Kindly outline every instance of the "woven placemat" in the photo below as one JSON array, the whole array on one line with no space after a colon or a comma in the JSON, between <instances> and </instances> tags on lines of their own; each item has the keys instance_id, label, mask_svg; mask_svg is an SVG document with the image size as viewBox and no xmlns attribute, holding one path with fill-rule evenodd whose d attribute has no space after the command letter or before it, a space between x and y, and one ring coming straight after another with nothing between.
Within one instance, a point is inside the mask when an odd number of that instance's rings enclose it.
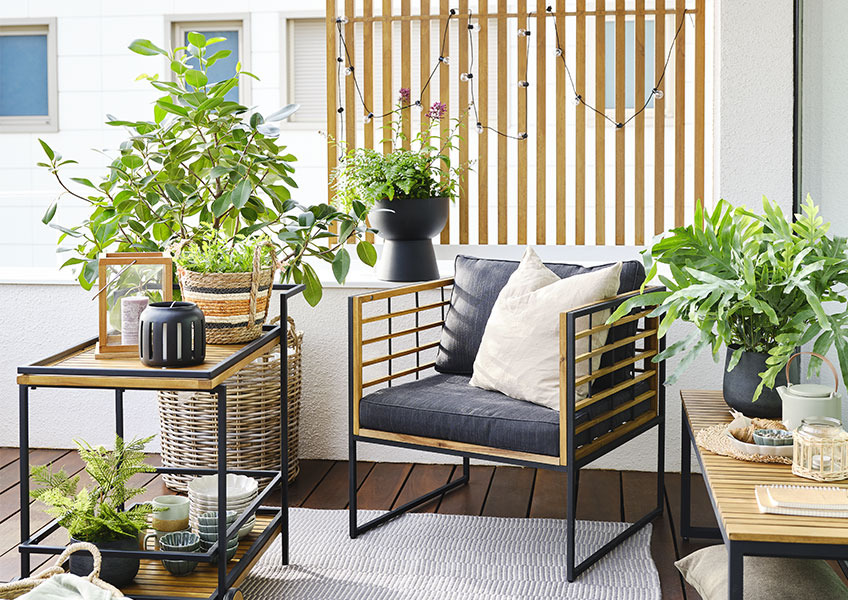
<instances>
[{"instance_id":1,"label":"woven placemat","mask_svg":"<svg viewBox=\"0 0 848 600\"><path fill-rule=\"evenodd\" d=\"M697 432L696 437L696 442L699 447L720 455L727 456L740 460L751 462L766 463L775 463L791 465L793 460L789 457L760 455L751 455L740 452L733 446L727 435L727 425L721 424L705 428Z\"/></svg>"}]
</instances>

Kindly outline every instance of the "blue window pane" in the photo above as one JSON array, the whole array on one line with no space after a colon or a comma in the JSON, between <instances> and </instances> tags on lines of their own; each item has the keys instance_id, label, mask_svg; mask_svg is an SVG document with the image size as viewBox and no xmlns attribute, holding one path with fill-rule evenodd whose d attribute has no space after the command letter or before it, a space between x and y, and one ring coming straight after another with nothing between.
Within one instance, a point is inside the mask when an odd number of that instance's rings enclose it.
<instances>
[{"instance_id":1,"label":"blue window pane","mask_svg":"<svg viewBox=\"0 0 848 600\"><path fill-rule=\"evenodd\" d=\"M207 51L209 56L221 50L230 50L231 54L225 58L216 61L207 71L209 83L213 84L232 77L236 71L236 66L239 61L239 31L208 31L204 30L200 32L208 39L220 37L226 39L209 47ZM225 99L239 103L239 90L237 85L225 95ZM199 68L197 58L190 57L187 63L195 68ZM188 45L187 33L183 42Z\"/></svg>"},{"instance_id":2,"label":"blue window pane","mask_svg":"<svg viewBox=\"0 0 848 600\"><path fill-rule=\"evenodd\" d=\"M48 90L47 35L2 35L0 39L0 116L31 116L48 115Z\"/></svg>"},{"instance_id":3,"label":"blue window pane","mask_svg":"<svg viewBox=\"0 0 848 600\"><path fill-rule=\"evenodd\" d=\"M645 91L646 97L638 100L638 107L634 99L635 91L635 22L629 19L625 24L625 109L641 108L656 83L654 75L654 21L645 20ZM615 92L616 88L615 69L616 56L615 39L615 21L606 22L605 45L605 108L615 108ZM653 107L653 96L647 106Z\"/></svg>"}]
</instances>

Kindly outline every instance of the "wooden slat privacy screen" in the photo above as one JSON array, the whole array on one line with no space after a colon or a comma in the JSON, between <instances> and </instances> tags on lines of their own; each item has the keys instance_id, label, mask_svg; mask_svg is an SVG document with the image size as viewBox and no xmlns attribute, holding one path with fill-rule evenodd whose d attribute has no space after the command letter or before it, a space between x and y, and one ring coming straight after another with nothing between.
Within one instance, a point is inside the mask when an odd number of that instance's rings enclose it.
<instances>
[{"instance_id":1,"label":"wooden slat privacy screen","mask_svg":"<svg viewBox=\"0 0 848 600\"><path fill-rule=\"evenodd\" d=\"M705 0L422 0L326 0L328 134L347 143L392 149L381 128L399 118L406 136L425 125L420 112L410 110L366 123L353 78L344 76L336 18L347 16L343 31L365 103L377 116L394 108L400 87L410 88L413 101L421 94L424 109L437 99L448 104L451 118L459 116L469 104L472 84L480 123L513 136L526 131L527 140L512 139L490 131L477 135L472 112L460 127L461 139L454 160L471 164L440 240L444 244L588 244L643 245L655 234L691 219L697 199L705 199L706 100ZM444 52L451 64L440 64L427 90L420 92L440 54L443 33L450 9L459 11L451 20ZM661 85L663 97L654 96L647 110L630 119L647 99L669 59ZM337 166L339 150L328 146L328 169ZM558 32L570 74L555 52ZM572 83L587 103L575 106ZM472 71L471 82L459 82L460 73ZM481 29L468 36L468 23L479 23ZM439 131L446 138L450 126L445 118ZM531 37L518 37L518 29L530 29ZM516 85L524 77L531 83L528 89ZM631 121L619 129L604 116L616 122Z\"/></svg>"}]
</instances>

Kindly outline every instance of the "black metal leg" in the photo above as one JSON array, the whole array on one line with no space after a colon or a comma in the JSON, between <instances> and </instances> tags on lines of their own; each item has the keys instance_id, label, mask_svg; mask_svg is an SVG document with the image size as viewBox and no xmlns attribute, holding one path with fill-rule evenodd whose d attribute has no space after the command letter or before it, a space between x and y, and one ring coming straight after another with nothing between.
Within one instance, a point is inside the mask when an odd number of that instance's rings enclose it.
<instances>
[{"instance_id":1,"label":"black metal leg","mask_svg":"<svg viewBox=\"0 0 848 600\"><path fill-rule=\"evenodd\" d=\"M728 562L728 600L743 600L743 567L744 561L742 552L734 542L728 540L727 544Z\"/></svg>"},{"instance_id":2,"label":"black metal leg","mask_svg":"<svg viewBox=\"0 0 848 600\"><path fill-rule=\"evenodd\" d=\"M115 389L115 427L116 435L122 438L124 437L124 408L123 399L124 389Z\"/></svg>"},{"instance_id":3,"label":"black metal leg","mask_svg":"<svg viewBox=\"0 0 848 600\"><path fill-rule=\"evenodd\" d=\"M19 388L19 441L20 483L20 520L21 542L25 543L30 537L29 468L29 410L28 401L29 387L22 384ZM20 561L22 578L28 577L31 573L30 564L30 555L26 552L21 552Z\"/></svg>"},{"instance_id":4,"label":"black metal leg","mask_svg":"<svg viewBox=\"0 0 848 600\"><path fill-rule=\"evenodd\" d=\"M658 442L657 465L657 509L661 515L664 507L664 482L665 436L665 422L663 417L658 424Z\"/></svg>"},{"instance_id":5,"label":"black metal leg","mask_svg":"<svg viewBox=\"0 0 848 600\"><path fill-rule=\"evenodd\" d=\"M280 399L281 405L281 488L280 492L281 498L281 542L282 564L289 565L289 542L290 538L289 527L289 501L288 476L289 462L288 431L288 361L288 324L287 303L285 295L281 293L280 304L280 331L281 371L280 375L281 383Z\"/></svg>"},{"instance_id":6,"label":"black metal leg","mask_svg":"<svg viewBox=\"0 0 848 600\"><path fill-rule=\"evenodd\" d=\"M218 461L218 554L217 558L218 568L218 598L222 599L227 590L227 559L226 555L227 543L227 524L226 520L227 500L227 426L226 385L217 387L218 449L217 448Z\"/></svg>"},{"instance_id":7,"label":"black metal leg","mask_svg":"<svg viewBox=\"0 0 848 600\"><path fill-rule=\"evenodd\" d=\"M681 513L681 521L680 526L681 536L685 542L689 540L691 524L690 519L691 497L691 446L692 442L687 421L685 409L681 407Z\"/></svg>"},{"instance_id":8,"label":"black metal leg","mask_svg":"<svg viewBox=\"0 0 848 600\"><path fill-rule=\"evenodd\" d=\"M580 468L568 467L567 472L567 487L566 491L567 497L566 525L567 543L566 553L567 563L567 578L568 582L573 582L576 577L575 567L576 563L575 546L575 533L578 477Z\"/></svg>"},{"instance_id":9,"label":"black metal leg","mask_svg":"<svg viewBox=\"0 0 848 600\"><path fill-rule=\"evenodd\" d=\"M467 480L470 480L470 459L467 457L463 457L463 478Z\"/></svg>"},{"instance_id":10,"label":"black metal leg","mask_svg":"<svg viewBox=\"0 0 848 600\"><path fill-rule=\"evenodd\" d=\"M356 440L352 433L349 436L349 535L351 539L355 539L358 535L357 522L357 469L356 444Z\"/></svg>"}]
</instances>

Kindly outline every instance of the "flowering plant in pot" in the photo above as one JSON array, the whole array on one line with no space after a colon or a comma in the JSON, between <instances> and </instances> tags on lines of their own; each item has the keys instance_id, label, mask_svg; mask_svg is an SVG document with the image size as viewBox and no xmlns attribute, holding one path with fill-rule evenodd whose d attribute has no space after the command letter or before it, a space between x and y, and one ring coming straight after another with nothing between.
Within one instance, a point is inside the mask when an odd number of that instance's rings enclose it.
<instances>
[{"instance_id":1,"label":"flowering plant in pot","mask_svg":"<svg viewBox=\"0 0 848 600\"><path fill-rule=\"evenodd\" d=\"M662 316L658 334L663 337L675 321L682 320L695 324L695 331L668 346L654 361L678 355L682 357L674 373L665 381L671 385L704 348L710 348L716 361L722 346L726 347L725 358L724 396L729 405L749 416L779 417L782 405L774 387L787 384L783 370L798 347L812 343L814 352L822 355L835 346L843 377L848 379L848 301L842 291L848 283L848 243L845 238L828 236L829 223L825 223L809 196L792 223L776 205L763 198L763 215L719 201L711 213L697 206L694 224L673 229L642 253L648 273L645 285L658 278L666 287L666 291L646 293L624 302L609 319L614 322L635 307L659 304L653 316ZM822 361L814 356L809 365L810 373L818 370ZM660 263L669 267L668 276L659 272Z\"/></svg>"},{"instance_id":2,"label":"flowering plant in pot","mask_svg":"<svg viewBox=\"0 0 848 600\"><path fill-rule=\"evenodd\" d=\"M455 147L462 118L453 120L453 126L444 140L440 138L437 131L442 120L447 118L447 106L437 100L422 116L422 128L410 142L403 132L403 119L409 119L410 92L402 87L396 108L402 117L388 126L392 148L389 152L366 148L347 148L332 176L337 205L350 210L362 205L370 212L370 222L385 242L378 268L378 277L390 281L419 281L439 278L432 240L444 227L448 218L450 202L458 196L462 167L452 164L450 154Z\"/></svg>"},{"instance_id":3,"label":"flowering plant in pot","mask_svg":"<svg viewBox=\"0 0 848 600\"><path fill-rule=\"evenodd\" d=\"M144 447L154 436L126 442L116 435L114 450L76 440L79 453L85 465L85 471L94 483L93 487L79 489L80 475L70 476L62 469L54 472L49 465L33 465L30 473L35 484L41 486L31 490L31 496L47 505L47 513L56 518L68 532L72 543L80 541L89 542L101 549L112 550L139 550L139 532L147 527L147 517L153 511L151 504L143 503L124 510L125 503L146 490L142 487L131 487L128 482L135 474L153 472L154 468L144 462ZM140 560L104 555L100 578L117 587L128 584L138 572ZM83 577L92 571L92 556L75 554L70 557L70 571Z\"/></svg>"},{"instance_id":4,"label":"flowering plant in pot","mask_svg":"<svg viewBox=\"0 0 848 600\"><path fill-rule=\"evenodd\" d=\"M82 177L65 178L61 172L76 161L65 159L41 140L48 161L39 163L55 176L64 193L89 205L89 216L80 223L57 225L57 202L49 207L42 220L59 231L59 250L71 254L63 266L79 268L79 283L88 290L97 278L98 258L106 250L122 252L159 251L196 242L209 235L234 250L255 236L263 233L281 258L280 270L283 280L306 284L305 299L314 306L322 296L320 280L312 264L316 261L330 262L338 282L344 282L351 260L345 243L364 234L366 209L358 203L345 212L325 204L307 206L292 199L298 185L293 178L295 158L279 141L280 129L275 123L291 115L291 106L265 116L225 97L243 78L255 76L238 68L233 77L210 82L208 69L230 51L213 49L223 38L206 39L201 33L189 32L188 45L168 51L140 38L128 47L137 54L167 58L171 73L167 79L145 74L140 77L161 94L154 104L152 120L123 120L110 116L107 125L124 128L129 136L112 155L105 177L97 183ZM357 255L372 266L376 261L376 253L369 242L360 240Z\"/></svg>"}]
</instances>

